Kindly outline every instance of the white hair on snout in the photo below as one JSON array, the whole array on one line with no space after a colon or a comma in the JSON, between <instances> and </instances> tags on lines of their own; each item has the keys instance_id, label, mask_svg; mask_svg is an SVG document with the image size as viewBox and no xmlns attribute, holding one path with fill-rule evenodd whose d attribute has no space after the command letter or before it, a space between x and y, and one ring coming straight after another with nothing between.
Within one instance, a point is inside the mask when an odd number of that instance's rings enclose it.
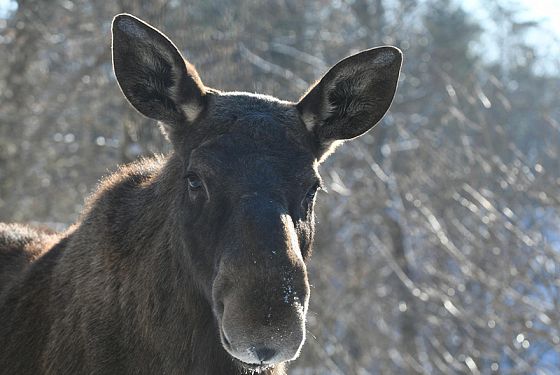
<instances>
[{"instance_id":1,"label":"white hair on snout","mask_svg":"<svg viewBox=\"0 0 560 375\"><path fill-rule=\"evenodd\" d=\"M297 235L291 216L287 214L281 214L281 220L284 227L284 231L289 238L287 239L289 247L289 251L290 251L296 256L298 261L302 263L304 262L299 244L299 241Z\"/></svg>"}]
</instances>

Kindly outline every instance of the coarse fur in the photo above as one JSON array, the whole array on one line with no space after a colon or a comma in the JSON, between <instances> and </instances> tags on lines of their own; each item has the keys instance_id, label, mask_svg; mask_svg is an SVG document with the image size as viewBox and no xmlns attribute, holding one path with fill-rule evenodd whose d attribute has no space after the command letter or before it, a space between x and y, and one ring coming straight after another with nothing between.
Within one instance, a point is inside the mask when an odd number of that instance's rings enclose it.
<instances>
[{"instance_id":1,"label":"coarse fur","mask_svg":"<svg viewBox=\"0 0 560 375\"><path fill-rule=\"evenodd\" d=\"M248 373L285 374L286 363L297 357L305 340L305 318L310 297L306 266L313 243L315 193L321 186L317 166L338 142L357 137L373 127L387 111L394 96L402 60L401 52L392 46L367 50L338 62L297 104L268 96L240 92L224 93L204 86L193 66L184 60L178 50L162 33L134 17L122 13L113 20L113 60L116 77L125 96L138 111L160 122L174 149L169 155L147 158L125 166L103 180L90 198L78 222L63 233L52 233L14 224L0 224L0 374L244 374Z\"/></svg>"}]
</instances>

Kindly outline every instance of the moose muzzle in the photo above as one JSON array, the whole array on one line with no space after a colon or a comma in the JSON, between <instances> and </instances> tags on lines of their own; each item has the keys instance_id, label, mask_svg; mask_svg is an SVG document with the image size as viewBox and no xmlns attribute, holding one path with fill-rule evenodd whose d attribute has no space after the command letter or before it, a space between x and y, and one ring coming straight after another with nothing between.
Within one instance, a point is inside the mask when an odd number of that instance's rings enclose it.
<instances>
[{"instance_id":1,"label":"moose muzzle","mask_svg":"<svg viewBox=\"0 0 560 375\"><path fill-rule=\"evenodd\" d=\"M296 231L292 220L282 205L271 199L254 199L244 200L240 208L232 217L232 227L237 228L237 233L232 233L230 245L220 261L218 272L213 284L213 301L222 343L228 353L242 362L251 365L272 365L294 359L298 356L305 339L305 320L309 297L309 287L306 268L301 255Z\"/></svg>"}]
</instances>

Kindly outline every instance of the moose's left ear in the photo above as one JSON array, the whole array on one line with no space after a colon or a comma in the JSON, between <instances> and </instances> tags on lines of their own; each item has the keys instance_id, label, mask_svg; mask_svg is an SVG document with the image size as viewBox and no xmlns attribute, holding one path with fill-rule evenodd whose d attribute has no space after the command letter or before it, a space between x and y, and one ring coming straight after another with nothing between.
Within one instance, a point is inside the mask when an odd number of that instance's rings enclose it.
<instances>
[{"instance_id":1,"label":"moose's left ear","mask_svg":"<svg viewBox=\"0 0 560 375\"><path fill-rule=\"evenodd\" d=\"M318 158L324 155L334 141L354 138L363 134L379 122L389 108L395 93L402 62L402 54L400 50L394 47L380 47L363 51L346 58L339 62L324 75L297 104L297 108L308 130L314 133L318 143Z\"/></svg>"}]
</instances>

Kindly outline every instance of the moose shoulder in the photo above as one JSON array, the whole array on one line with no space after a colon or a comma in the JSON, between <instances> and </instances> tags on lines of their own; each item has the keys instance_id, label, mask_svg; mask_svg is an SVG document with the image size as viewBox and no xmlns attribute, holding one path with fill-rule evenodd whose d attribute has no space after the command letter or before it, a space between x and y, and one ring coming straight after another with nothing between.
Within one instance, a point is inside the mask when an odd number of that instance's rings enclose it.
<instances>
[{"instance_id":1,"label":"moose shoulder","mask_svg":"<svg viewBox=\"0 0 560 375\"><path fill-rule=\"evenodd\" d=\"M310 291L306 268L313 242L315 193L322 186L317 166L339 141L355 138L372 128L386 113L394 96L402 60L400 50L385 46L364 51L340 61L295 104L268 96L237 92L222 92L204 86L193 66L186 62L172 42L160 32L131 15L120 14L113 21L113 64L118 83L129 102L141 113L159 121L174 150L169 155L142 160L124 167L104 180L89 200L80 220L63 234L49 234L18 225L0 225L0 374L240 374L245 373L284 374L286 362L296 359L305 340L305 323Z\"/></svg>"}]
</instances>

